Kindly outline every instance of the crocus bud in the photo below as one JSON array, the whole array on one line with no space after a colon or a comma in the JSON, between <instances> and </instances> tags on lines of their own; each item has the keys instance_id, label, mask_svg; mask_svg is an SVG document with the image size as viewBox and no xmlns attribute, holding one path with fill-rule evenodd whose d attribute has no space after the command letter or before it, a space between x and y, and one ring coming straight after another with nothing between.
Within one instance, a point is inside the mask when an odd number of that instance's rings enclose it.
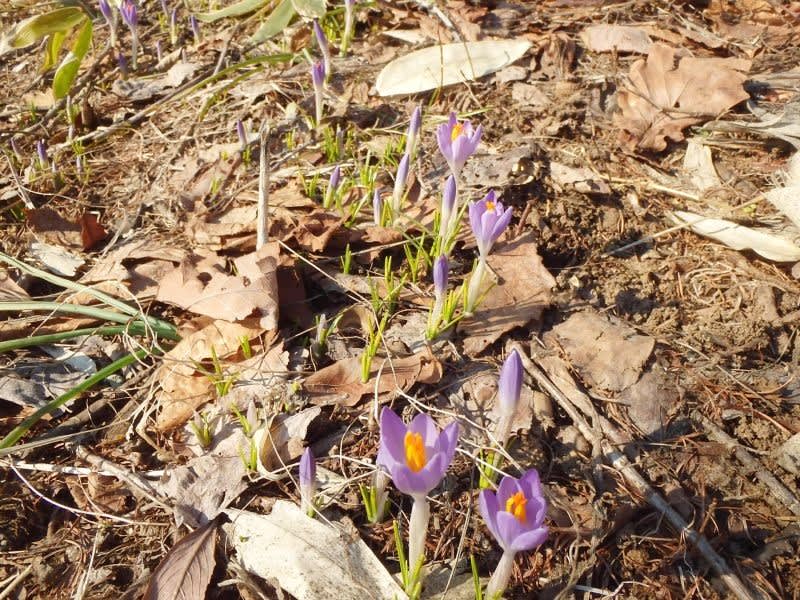
<instances>
[{"instance_id":1,"label":"crocus bud","mask_svg":"<svg viewBox=\"0 0 800 600\"><path fill-rule=\"evenodd\" d=\"M241 120L236 120L236 130L239 141L243 149L245 149L249 143L247 133L244 124Z\"/></svg>"},{"instance_id":2,"label":"crocus bud","mask_svg":"<svg viewBox=\"0 0 800 600\"><path fill-rule=\"evenodd\" d=\"M138 10L134 0L124 0L119 9L123 20L128 27L133 31L135 30L138 24Z\"/></svg>"},{"instance_id":3,"label":"crocus bud","mask_svg":"<svg viewBox=\"0 0 800 600\"><path fill-rule=\"evenodd\" d=\"M315 100L315 109L316 125L319 126L322 120L323 104L323 91L326 74L325 66L323 62L319 61L312 65L311 70L312 83L314 88Z\"/></svg>"},{"instance_id":4,"label":"crocus bud","mask_svg":"<svg viewBox=\"0 0 800 600\"><path fill-rule=\"evenodd\" d=\"M400 160L395 178L392 203L393 214L393 218L397 218L399 214L406 187L408 177L410 162L410 156L407 152Z\"/></svg>"},{"instance_id":5,"label":"crocus bud","mask_svg":"<svg viewBox=\"0 0 800 600\"><path fill-rule=\"evenodd\" d=\"M383 205L381 197L380 190L376 189L373 195L373 218L375 225L380 226L382 225L382 217Z\"/></svg>"},{"instance_id":6,"label":"crocus bud","mask_svg":"<svg viewBox=\"0 0 800 600\"><path fill-rule=\"evenodd\" d=\"M317 19L314 19L313 24L313 28L316 41L321 53L322 54L325 68L325 78L329 77L331 73L331 57L329 43L325 34Z\"/></svg>"},{"instance_id":7,"label":"crocus bud","mask_svg":"<svg viewBox=\"0 0 800 600\"><path fill-rule=\"evenodd\" d=\"M523 368L521 359L516 350L512 350L501 367L498 384L498 399L501 412L512 415L515 411L520 397L523 374Z\"/></svg>"},{"instance_id":8,"label":"crocus bud","mask_svg":"<svg viewBox=\"0 0 800 600\"><path fill-rule=\"evenodd\" d=\"M49 160L47 151L47 147L46 143L44 139L40 139L35 144L37 156L39 161L39 165L43 170L49 166Z\"/></svg>"},{"instance_id":9,"label":"crocus bud","mask_svg":"<svg viewBox=\"0 0 800 600\"><path fill-rule=\"evenodd\" d=\"M449 264L446 256L442 254L435 260L433 268L434 293L437 300L444 297L447 287L449 271Z\"/></svg>"},{"instance_id":10,"label":"crocus bud","mask_svg":"<svg viewBox=\"0 0 800 600\"><path fill-rule=\"evenodd\" d=\"M331 207L333 203L334 197L339 186L341 177L341 169L337 164L331 173L323 202L323 207L327 209Z\"/></svg>"},{"instance_id":11,"label":"crocus bud","mask_svg":"<svg viewBox=\"0 0 800 600\"><path fill-rule=\"evenodd\" d=\"M407 134L405 152L412 157L416 154L419 137L419 133L421 128L422 110L421 105L418 105L413 112L411 118Z\"/></svg>"},{"instance_id":12,"label":"crocus bud","mask_svg":"<svg viewBox=\"0 0 800 600\"><path fill-rule=\"evenodd\" d=\"M450 222L454 217L456 210L457 188L455 176L451 174L447 179L445 183L442 199L440 226L440 238L445 239L449 235L451 226Z\"/></svg>"},{"instance_id":13,"label":"crocus bud","mask_svg":"<svg viewBox=\"0 0 800 600\"><path fill-rule=\"evenodd\" d=\"M170 12L166 0L160 0L161 7L164 14L167 19L171 18L170 17Z\"/></svg>"},{"instance_id":14,"label":"crocus bud","mask_svg":"<svg viewBox=\"0 0 800 600\"><path fill-rule=\"evenodd\" d=\"M117 56L117 61L119 70L123 78L127 77L129 71L128 66L128 62L126 58L121 51Z\"/></svg>"},{"instance_id":15,"label":"crocus bud","mask_svg":"<svg viewBox=\"0 0 800 600\"><path fill-rule=\"evenodd\" d=\"M111 25L113 21L113 11L110 5L107 0L99 0L98 5L101 13L109 25Z\"/></svg>"},{"instance_id":16,"label":"crocus bud","mask_svg":"<svg viewBox=\"0 0 800 600\"><path fill-rule=\"evenodd\" d=\"M299 488L301 499L301 508L306 514L313 515L314 509L314 497L316 490L316 461L310 449L307 447L300 460L299 473Z\"/></svg>"},{"instance_id":17,"label":"crocus bud","mask_svg":"<svg viewBox=\"0 0 800 600\"><path fill-rule=\"evenodd\" d=\"M196 43L200 43L200 28L199 23L195 15L190 15L189 19L190 25L191 30Z\"/></svg>"}]
</instances>

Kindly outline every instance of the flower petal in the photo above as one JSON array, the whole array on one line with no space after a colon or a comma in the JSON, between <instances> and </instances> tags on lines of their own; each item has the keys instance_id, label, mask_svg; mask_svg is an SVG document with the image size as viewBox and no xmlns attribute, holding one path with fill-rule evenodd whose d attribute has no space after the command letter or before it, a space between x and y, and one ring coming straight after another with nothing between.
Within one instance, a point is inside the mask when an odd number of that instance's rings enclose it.
<instances>
[{"instance_id":1,"label":"flower petal","mask_svg":"<svg viewBox=\"0 0 800 600\"><path fill-rule=\"evenodd\" d=\"M524 494L527 499L538 498L542 499L543 498L539 472L535 469L528 469L519 480L519 485Z\"/></svg>"},{"instance_id":2,"label":"flower petal","mask_svg":"<svg viewBox=\"0 0 800 600\"><path fill-rule=\"evenodd\" d=\"M425 413L420 413L414 417L407 429L410 432L421 434L426 451L430 452L434 450L439 434L438 428L431 417Z\"/></svg>"},{"instance_id":3,"label":"flower petal","mask_svg":"<svg viewBox=\"0 0 800 600\"><path fill-rule=\"evenodd\" d=\"M399 416L390 409L385 407L381 412L380 423L380 446L377 459L376 461L378 465L383 465L390 471L395 463L399 463L405 465L405 447L404 445L407 429Z\"/></svg>"},{"instance_id":4,"label":"flower petal","mask_svg":"<svg viewBox=\"0 0 800 600\"><path fill-rule=\"evenodd\" d=\"M530 550L544 543L548 535L548 529L545 527L525 531L516 536L511 544L510 549L515 552Z\"/></svg>"},{"instance_id":5,"label":"flower petal","mask_svg":"<svg viewBox=\"0 0 800 600\"><path fill-rule=\"evenodd\" d=\"M408 495L427 494L426 481L422 476L423 471L416 473L412 472L407 466L397 463L394 467L389 469L389 473L396 488L401 492Z\"/></svg>"},{"instance_id":6,"label":"flower petal","mask_svg":"<svg viewBox=\"0 0 800 600\"><path fill-rule=\"evenodd\" d=\"M437 127L436 135L438 146L441 153L447 162L451 165L453 160L452 143L451 137L452 127L447 124L443 124Z\"/></svg>"},{"instance_id":7,"label":"flower petal","mask_svg":"<svg viewBox=\"0 0 800 600\"><path fill-rule=\"evenodd\" d=\"M442 431L437 440L437 449L441 451L447 458L447 465L449 466L454 456L458 441L460 427L457 421L453 421Z\"/></svg>"},{"instance_id":8,"label":"flower petal","mask_svg":"<svg viewBox=\"0 0 800 600\"><path fill-rule=\"evenodd\" d=\"M505 476L501 481L498 488L497 497L499 505L503 511L504 510L507 500L519 491L523 491L520 487L517 479L510 476Z\"/></svg>"},{"instance_id":9,"label":"flower petal","mask_svg":"<svg viewBox=\"0 0 800 600\"><path fill-rule=\"evenodd\" d=\"M482 490L479 495L479 510L489 530L495 538L499 540L496 517L499 509L496 494L489 490Z\"/></svg>"},{"instance_id":10,"label":"flower petal","mask_svg":"<svg viewBox=\"0 0 800 600\"><path fill-rule=\"evenodd\" d=\"M512 216L512 208L508 207L503 214L498 217L494 223L490 236L493 244L508 226Z\"/></svg>"},{"instance_id":11,"label":"flower petal","mask_svg":"<svg viewBox=\"0 0 800 600\"><path fill-rule=\"evenodd\" d=\"M526 532L527 530L521 522L510 513L500 510L497 514L498 541L504 550L513 548L516 538Z\"/></svg>"}]
</instances>

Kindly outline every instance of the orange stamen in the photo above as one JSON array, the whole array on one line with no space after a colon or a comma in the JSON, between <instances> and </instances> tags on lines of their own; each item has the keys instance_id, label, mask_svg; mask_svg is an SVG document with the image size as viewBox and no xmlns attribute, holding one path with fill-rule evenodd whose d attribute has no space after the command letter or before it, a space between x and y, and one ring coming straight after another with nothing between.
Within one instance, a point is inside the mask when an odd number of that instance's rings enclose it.
<instances>
[{"instance_id":1,"label":"orange stamen","mask_svg":"<svg viewBox=\"0 0 800 600\"><path fill-rule=\"evenodd\" d=\"M415 473L420 471L426 465L426 457L425 448L421 434L417 433L407 432L404 439L406 462L409 468Z\"/></svg>"},{"instance_id":2,"label":"orange stamen","mask_svg":"<svg viewBox=\"0 0 800 600\"><path fill-rule=\"evenodd\" d=\"M485 207L487 212L491 211L495 211L495 203L491 201L487 201Z\"/></svg>"},{"instance_id":3,"label":"orange stamen","mask_svg":"<svg viewBox=\"0 0 800 600\"><path fill-rule=\"evenodd\" d=\"M520 491L507 499L505 510L512 515L519 521L523 523L526 521L526 508L527 500L522 492Z\"/></svg>"},{"instance_id":4,"label":"orange stamen","mask_svg":"<svg viewBox=\"0 0 800 600\"><path fill-rule=\"evenodd\" d=\"M455 141L461 134L464 127L465 126L461 123L457 122L453 127L452 131L451 132L451 141Z\"/></svg>"}]
</instances>

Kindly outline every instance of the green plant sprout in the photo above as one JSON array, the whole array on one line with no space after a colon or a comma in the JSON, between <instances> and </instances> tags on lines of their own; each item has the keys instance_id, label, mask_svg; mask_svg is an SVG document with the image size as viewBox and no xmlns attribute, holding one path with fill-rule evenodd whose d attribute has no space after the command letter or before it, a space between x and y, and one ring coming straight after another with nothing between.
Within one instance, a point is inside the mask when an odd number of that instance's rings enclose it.
<instances>
[{"instance_id":1,"label":"green plant sprout","mask_svg":"<svg viewBox=\"0 0 800 600\"><path fill-rule=\"evenodd\" d=\"M212 423L206 412L198 412L189 424L201 447L205 449L209 448L213 440Z\"/></svg>"},{"instance_id":2,"label":"green plant sprout","mask_svg":"<svg viewBox=\"0 0 800 600\"><path fill-rule=\"evenodd\" d=\"M348 243L345 248L344 254L340 258L341 267L343 275L348 275L351 273L352 259L352 252L349 243Z\"/></svg>"},{"instance_id":3,"label":"green plant sprout","mask_svg":"<svg viewBox=\"0 0 800 600\"><path fill-rule=\"evenodd\" d=\"M300 183L306 196L310 198L315 198L319 193L319 186L320 174L319 172L315 172L310 179L305 176L301 173L299 173Z\"/></svg>"},{"instance_id":4,"label":"green plant sprout","mask_svg":"<svg viewBox=\"0 0 800 600\"><path fill-rule=\"evenodd\" d=\"M340 140L339 129L334 132L331 127L321 127L322 137L322 149L325 154L327 163L333 163L337 162L341 159L344 148L343 148Z\"/></svg>"},{"instance_id":5,"label":"green plant sprout","mask_svg":"<svg viewBox=\"0 0 800 600\"><path fill-rule=\"evenodd\" d=\"M248 449L239 448L239 455L246 469L250 471L256 471L258 464L258 450L253 436L258 425L257 409L252 401L245 416L233 403L231 406L231 411L237 419L248 442Z\"/></svg>"},{"instance_id":6,"label":"green plant sprout","mask_svg":"<svg viewBox=\"0 0 800 600\"><path fill-rule=\"evenodd\" d=\"M240 346L241 350L242 348L242 353L245 359L249 359L253 357L249 336L244 335L239 338Z\"/></svg>"},{"instance_id":7,"label":"green plant sprout","mask_svg":"<svg viewBox=\"0 0 800 600\"><path fill-rule=\"evenodd\" d=\"M343 315L339 314L328 324L326 314L324 313L316 317L315 336L311 344L311 352L317 357L321 357L325 352L327 348L327 341L329 336L336 328Z\"/></svg>"},{"instance_id":8,"label":"green plant sprout","mask_svg":"<svg viewBox=\"0 0 800 600\"><path fill-rule=\"evenodd\" d=\"M407 274L412 284L417 284L422 264L430 264L430 257L425 249L424 245L426 238L424 230L418 238L413 238L403 245L403 250L406 258L407 266Z\"/></svg>"},{"instance_id":9,"label":"green plant sprout","mask_svg":"<svg viewBox=\"0 0 800 600\"><path fill-rule=\"evenodd\" d=\"M478 571L477 562L474 555L472 553L470 556L470 565L472 576L473 583L475 594L475 600L483 600L483 591Z\"/></svg>"},{"instance_id":10,"label":"green plant sprout","mask_svg":"<svg viewBox=\"0 0 800 600\"><path fill-rule=\"evenodd\" d=\"M413 570L409 570L409 566L406 557L398 523L395 519L393 522L393 530L395 542L401 573L401 579L404 589L410 600L418 600L420 596L421 590L422 582L419 576L421 571L424 560L424 556L419 559L418 564L414 566Z\"/></svg>"},{"instance_id":11,"label":"green plant sprout","mask_svg":"<svg viewBox=\"0 0 800 600\"><path fill-rule=\"evenodd\" d=\"M382 340L383 332L388 321L390 315L387 313L383 315L376 331L370 326L370 330L368 333L369 338L367 343L361 356L361 378L363 384L369 381L372 361L376 354Z\"/></svg>"}]
</instances>

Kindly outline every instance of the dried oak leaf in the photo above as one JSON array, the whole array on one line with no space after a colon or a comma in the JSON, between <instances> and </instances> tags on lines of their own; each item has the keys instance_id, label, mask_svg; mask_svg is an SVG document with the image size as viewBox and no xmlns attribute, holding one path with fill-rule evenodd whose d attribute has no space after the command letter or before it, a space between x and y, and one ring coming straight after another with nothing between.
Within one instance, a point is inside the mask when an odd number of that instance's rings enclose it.
<instances>
[{"instance_id":1,"label":"dried oak leaf","mask_svg":"<svg viewBox=\"0 0 800 600\"><path fill-rule=\"evenodd\" d=\"M380 370L380 379L377 385L377 392L382 400L388 400L392 393L398 389L408 391L414 383L437 383L442 377L442 364L429 352L429 349L406 357L387 359L375 357L372 362L369 380L364 384L361 379L360 357L354 357L341 360L312 374L304 381L303 388L308 394L312 403L319 406L338 404L345 406L355 406L363 396L376 392L376 378Z\"/></svg>"},{"instance_id":2,"label":"dried oak leaf","mask_svg":"<svg viewBox=\"0 0 800 600\"><path fill-rule=\"evenodd\" d=\"M61 245L73 249L89 250L98 242L104 240L107 234L105 230L99 223L96 216L90 213L83 213L76 223L62 217L57 211L46 207L36 209L30 209L26 211L26 220L41 241L52 244Z\"/></svg>"},{"instance_id":3,"label":"dried oak leaf","mask_svg":"<svg viewBox=\"0 0 800 600\"><path fill-rule=\"evenodd\" d=\"M238 257L233 261L236 268L236 275L229 274L225 258L206 252L189 257L161 280L156 297L159 301L175 305L193 313L227 321L240 321L252 315L260 317L261 326L265 329L277 328L278 308L278 295L276 271L279 247L276 243L269 243L254 253Z\"/></svg>"},{"instance_id":4,"label":"dried oak leaf","mask_svg":"<svg viewBox=\"0 0 800 600\"><path fill-rule=\"evenodd\" d=\"M506 332L539 319L543 311L550 303L552 289L556 284L555 280L542 263L532 233L527 233L510 243L498 247L488 259L490 270L495 276L496 282L490 281L492 277L487 275L485 285L488 289L473 316L462 321L459 330L464 336L464 352L469 356L476 356Z\"/></svg>"},{"instance_id":5,"label":"dried oak leaf","mask_svg":"<svg viewBox=\"0 0 800 600\"><path fill-rule=\"evenodd\" d=\"M617 101L621 111L614 115L614 123L622 129L621 140L632 149L654 150L659 151L666 149L668 139L679 141L683 139L683 129L703 121L705 117L717 116L749 97L743 86L751 61L739 59L698 58L683 56L675 66L679 50L656 42L651 48L647 58L636 61L630 68L628 87L619 91Z\"/></svg>"}]
</instances>

